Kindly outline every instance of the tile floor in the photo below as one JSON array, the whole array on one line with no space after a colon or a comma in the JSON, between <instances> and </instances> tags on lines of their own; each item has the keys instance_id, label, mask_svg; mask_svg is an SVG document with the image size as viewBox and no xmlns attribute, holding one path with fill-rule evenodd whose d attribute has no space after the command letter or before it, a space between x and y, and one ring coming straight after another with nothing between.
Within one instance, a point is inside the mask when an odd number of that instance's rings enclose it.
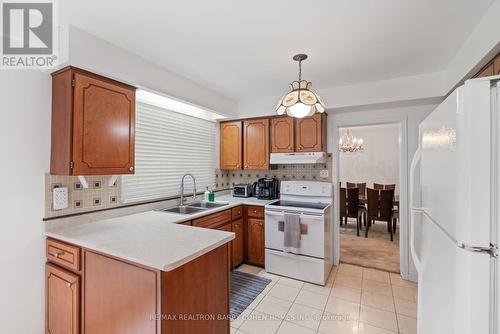
<instances>
[{"instance_id":1,"label":"tile floor","mask_svg":"<svg viewBox=\"0 0 500 334\"><path fill-rule=\"evenodd\" d=\"M267 273L260 268L247 265L243 265L237 269L242 271L272 279L272 281L256 299L238 318L231 322L231 333L246 334L331 334L355 333L366 334L416 333L416 311L417 287L415 283L405 281L397 274L342 263L339 267L334 267L325 287L315 285Z\"/></svg>"}]
</instances>

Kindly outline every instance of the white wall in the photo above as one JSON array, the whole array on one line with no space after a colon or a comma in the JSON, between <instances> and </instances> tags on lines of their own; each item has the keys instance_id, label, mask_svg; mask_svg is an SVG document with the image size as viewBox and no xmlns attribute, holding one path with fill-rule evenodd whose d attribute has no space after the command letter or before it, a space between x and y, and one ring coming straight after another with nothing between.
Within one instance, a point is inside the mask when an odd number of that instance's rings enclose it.
<instances>
[{"instance_id":1,"label":"white wall","mask_svg":"<svg viewBox=\"0 0 500 334\"><path fill-rule=\"evenodd\" d=\"M349 128L352 135L357 138L362 138L364 141L364 151L352 154L348 153L339 153L339 178L344 188L347 182L361 183L366 182L368 187L373 188L373 183L390 184L396 184L396 193L399 193L399 147L400 141L398 124L386 124L380 125L353 127ZM340 137L347 131L347 127L340 130Z\"/></svg>"},{"instance_id":2,"label":"white wall","mask_svg":"<svg viewBox=\"0 0 500 334\"><path fill-rule=\"evenodd\" d=\"M0 333L24 333L29 334L44 333L44 264L45 260L44 251L43 225L42 221L44 206L43 186L44 174L49 169L50 117L51 81L49 74L28 70L7 70L0 73L0 110L2 118L0 125L0 152L1 156L0 173L0 208L1 216L0 251Z\"/></svg>"}]
</instances>

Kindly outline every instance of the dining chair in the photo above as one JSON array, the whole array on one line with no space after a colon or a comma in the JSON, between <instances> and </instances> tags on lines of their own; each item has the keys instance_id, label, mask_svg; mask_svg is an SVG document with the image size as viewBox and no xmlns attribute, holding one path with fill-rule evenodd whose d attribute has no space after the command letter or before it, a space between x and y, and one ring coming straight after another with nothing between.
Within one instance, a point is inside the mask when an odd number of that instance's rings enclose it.
<instances>
[{"instance_id":1,"label":"dining chair","mask_svg":"<svg viewBox=\"0 0 500 334\"><path fill-rule=\"evenodd\" d=\"M346 196L347 196L346 188L341 187L339 193L339 211L340 225L341 227L344 219L345 219L345 224L347 224L347 200Z\"/></svg>"},{"instance_id":2,"label":"dining chair","mask_svg":"<svg viewBox=\"0 0 500 334\"><path fill-rule=\"evenodd\" d=\"M384 190L392 190L396 188L396 184L385 184L384 186Z\"/></svg>"},{"instance_id":3,"label":"dining chair","mask_svg":"<svg viewBox=\"0 0 500 334\"><path fill-rule=\"evenodd\" d=\"M347 213L346 217L356 218L357 228L357 236L359 236L360 224L360 219L359 198L359 188L347 188ZM347 218L346 218L346 222L347 222Z\"/></svg>"},{"instance_id":4,"label":"dining chair","mask_svg":"<svg viewBox=\"0 0 500 334\"><path fill-rule=\"evenodd\" d=\"M382 190L384 189L384 185L382 184L374 183L373 185L373 189L378 190Z\"/></svg>"},{"instance_id":5,"label":"dining chair","mask_svg":"<svg viewBox=\"0 0 500 334\"><path fill-rule=\"evenodd\" d=\"M390 234L391 241L393 241L393 207L394 189L386 190L380 190L368 188L367 191L367 220L368 218L367 226L365 230L365 237L368 238L368 232L371 226L374 221L382 221L387 222L388 230Z\"/></svg>"}]
</instances>

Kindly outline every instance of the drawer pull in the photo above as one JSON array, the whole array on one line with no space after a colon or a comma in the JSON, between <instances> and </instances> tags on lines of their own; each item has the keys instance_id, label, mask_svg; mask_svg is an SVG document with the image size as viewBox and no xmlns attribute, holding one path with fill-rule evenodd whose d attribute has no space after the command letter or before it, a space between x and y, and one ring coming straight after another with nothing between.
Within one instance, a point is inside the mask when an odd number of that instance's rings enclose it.
<instances>
[{"instance_id":1,"label":"drawer pull","mask_svg":"<svg viewBox=\"0 0 500 334\"><path fill-rule=\"evenodd\" d=\"M65 253L63 252L56 252L52 255L54 255L54 257L59 258L59 256L63 255Z\"/></svg>"},{"instance_id":2,"label":"drawer pull","mask_svg":"<svg viewBox=\"0 0 500 334\"><path fill-rule=\"evenodd\" d=\"M72 283L69 283L68 281L67 286L69 288L73 287L72 286Z\"/></svg>"}]
</instances>

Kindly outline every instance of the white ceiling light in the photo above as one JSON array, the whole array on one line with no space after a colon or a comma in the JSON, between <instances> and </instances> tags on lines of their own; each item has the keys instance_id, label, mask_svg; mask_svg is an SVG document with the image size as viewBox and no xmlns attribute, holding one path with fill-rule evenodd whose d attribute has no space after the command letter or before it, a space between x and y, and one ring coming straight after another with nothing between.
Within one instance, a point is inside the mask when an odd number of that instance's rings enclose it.
<instances>
[{"instance_id":1,"label":"white ceiling light","mask_svg":"<svg viewBox=\"0 0 500 334\"><path fill-rule=\"evenodd\" d=\"M138 90L136 93L136 100L140 102L152 105L172 111L188 115L194 117L203 119L215 122L217 120L227 118L224 116L216 113L210 110L176 99L148 91L144 90Z\"/></svg>"},{"instance_id":2,"label":"white ceiling light","mask_svg":"<svg viewBox=\"0 0 500 334\"><path fill-rule=\"evenodd\" d=\"M286 112L291 117L301 118L312 115L317 112L323 113L325 110L325 103L319 95L311 91L312 83L301 79L301 62L307 58L307 55L303 54L297 54L292 59L299 62L299 77L298 81L293 81L290 85L290 92L280 99L276 108L276 112L280 115L282 115Z\"/></svg>"}]
</instances>

